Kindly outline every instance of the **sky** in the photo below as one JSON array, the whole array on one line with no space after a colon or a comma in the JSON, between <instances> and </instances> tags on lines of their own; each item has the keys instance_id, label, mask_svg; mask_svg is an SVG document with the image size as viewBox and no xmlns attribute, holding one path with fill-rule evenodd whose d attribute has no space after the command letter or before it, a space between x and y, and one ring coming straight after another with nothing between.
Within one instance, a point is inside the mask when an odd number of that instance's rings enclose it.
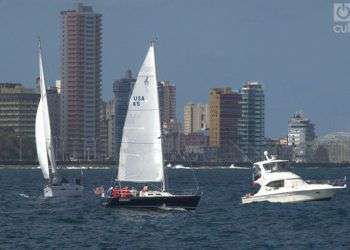
<instances>
[{"instance_id":1,"label":"sky","mask_svg":"<svg viewBox=\"0 0 350 250\"><path fill-rule=\"evenodd\" d=\"M266 136L272 137L286 136L288 119L294 112L303 110L305 114L316 126L317 135L322 135L336 131L350 131L350 34L338 34L333 32L333 1L303 0L289 1L271 0L267 1L255 0L240 1L224 0L99 0L94 1L42 0L0 0L0 82L20 82L32 87L38 74L37 55L37 36L41 37L45 63L46 78L52 82L60 77L60 11L75 8L78 2L93 6L94 11L103 15L103 34L102 93L105 100L111 99L113 81L124 76L124 72L130 68L136 75L148 48L150 39L157 38L157 61L160 80L171 80L177 87L177 117L182 120L184 104L188 102L207 102L210 88L227 86L238 91L243 83L250 80L261 82L264 86L266 98Z\"/></svg>"}]
</instances>

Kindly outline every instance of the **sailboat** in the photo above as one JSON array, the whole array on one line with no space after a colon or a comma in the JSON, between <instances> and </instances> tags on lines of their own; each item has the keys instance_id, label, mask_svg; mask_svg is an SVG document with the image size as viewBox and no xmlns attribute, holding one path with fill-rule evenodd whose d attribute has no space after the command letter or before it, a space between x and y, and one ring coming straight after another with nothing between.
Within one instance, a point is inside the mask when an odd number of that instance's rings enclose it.
<instances>
[{"instance_id":1,"label":"sailboat","mask_svg":"<svg viewBox=\"0 0 350 250\"><path fill-rule=\"evenodd\" d=\"M44 197L74 196L81 195L83 190L80 179L76 179L74 183L70 183L64 178L58 175L51 132L50 120L44 75L42 59L42 54L41 45L39 39L39 67L40 79L39 83L40 87L40 99L36 115L35 128L35 134L37 154L39 163L45 180L44 193Z\"/></svg>"},{"instance_id":2,"label":"sailboat","mask_svg":"<svg viewBox=\"0 0 350 250\"><path fill-rule=\"evenodd\" d=\"M164 169L159 102L157 82L155 52L155 44L152 42L140 70L129 101L127 113L123 129L119 158L119 164L117 176L114 185L108 189L106 196L108 206L123 207L159 208L160 207L173 208L196 209L201 197L200 194L173 194L167 191ZM145 184L141 190L126 187L126 183L137 185ZM149 184L153 189L148 187Z\"/></svg>"}]
</instances>

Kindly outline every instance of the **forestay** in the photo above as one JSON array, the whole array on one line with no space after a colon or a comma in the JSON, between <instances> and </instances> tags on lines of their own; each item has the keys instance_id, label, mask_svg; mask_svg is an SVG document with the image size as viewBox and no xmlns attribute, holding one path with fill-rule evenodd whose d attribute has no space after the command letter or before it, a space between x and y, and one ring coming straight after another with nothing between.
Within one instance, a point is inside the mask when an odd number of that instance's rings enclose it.
<instances>
[{"instance_id":1,"label":"forestay","mask_svg":"<svg viewBox=\"0 0 350 250\"><path fill-rule=\"evenodd\" d=\"M158 92L156 73L156 69L154 45L152 44L149 49L139 73L129 101L128 109L124 126L119 160L118 181L141 182L162 182L164 179L160 120Z\"/></svg>"}]
</instances>

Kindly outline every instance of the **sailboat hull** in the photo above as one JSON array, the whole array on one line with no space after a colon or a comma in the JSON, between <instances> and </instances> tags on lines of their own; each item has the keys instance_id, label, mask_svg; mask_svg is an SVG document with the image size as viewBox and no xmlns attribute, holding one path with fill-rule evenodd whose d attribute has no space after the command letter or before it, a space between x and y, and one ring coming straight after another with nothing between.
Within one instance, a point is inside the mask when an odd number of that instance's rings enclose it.
<instances>
[{"instance_id":1,"label":"sailboat hull","mask_svg":"<svg viewBox=\"0 0 350 250\"><path fill-rule=\"evenodd\" d=\"M113 198L111 197L107 198L107 205L111 207L124 207L147 208L183 208L189 210L194 210L197 206L200 200L201 196L199 195L173 195L169 196L145 197L139 197L121 198Z\"/></svg>"},{"instance_id":2,"label":"sailboat hull","mask_svg":"<svg viewBox=\"0 0 350 250\"><path fill-rule=\"evenodd\" d=\"M45 198L56 197L70 197L81 196L83 193L83 186L79 185L71 184L67 183L69 184L63 184L55 186L51 185L44 188L44 196Z\"/></svg>"}]
</instances>

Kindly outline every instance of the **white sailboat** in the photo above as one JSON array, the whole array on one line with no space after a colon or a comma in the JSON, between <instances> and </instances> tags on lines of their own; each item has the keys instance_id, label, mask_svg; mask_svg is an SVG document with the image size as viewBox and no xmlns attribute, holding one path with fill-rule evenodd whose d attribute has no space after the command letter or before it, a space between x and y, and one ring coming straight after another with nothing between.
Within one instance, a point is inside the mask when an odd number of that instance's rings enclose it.
<instances>
[{"instance_id":1,"label":"white sailboat","mask_svg":"<svg viewBox=\"0 0 350 250\"><path fill-rule=\"evenodd\" d=\"M195 194L181 195L172 194L166 191L162 145L160 115L156 68L155 51L154 44L152 42L139 73L129 102L128 109L124 125L120 152L118 173L116 181L120 185L111 187L107 193L107 197L108 205L113 206L142 207L179 207L189 209L194 209L197 205L200 199L200 195ZM146 184L141 191L134 189L122 188L121 183L125 183ZM156 184L161 183L159 190L150 190L147 184Z\"/></svg>"},{"instance_id":2,"label":"white sailboat","mask_svg":"<svg viewBox=\"0 0 350 250\"><path fill-rule=\"evenodd\" d=\"M50 120L44 74L43 67L41 46L39 40L39 67L40 79L39 83L40 87L40 99L36 115L35 130L36 145L38 160L45 180L44 197L67 196L73 196L80 195L84 191L79 179L73 184L68 183L65 179L60 177L57 172L56 162L55 158L54 149L51 132Z\"/></svg>"}]
</instances>

